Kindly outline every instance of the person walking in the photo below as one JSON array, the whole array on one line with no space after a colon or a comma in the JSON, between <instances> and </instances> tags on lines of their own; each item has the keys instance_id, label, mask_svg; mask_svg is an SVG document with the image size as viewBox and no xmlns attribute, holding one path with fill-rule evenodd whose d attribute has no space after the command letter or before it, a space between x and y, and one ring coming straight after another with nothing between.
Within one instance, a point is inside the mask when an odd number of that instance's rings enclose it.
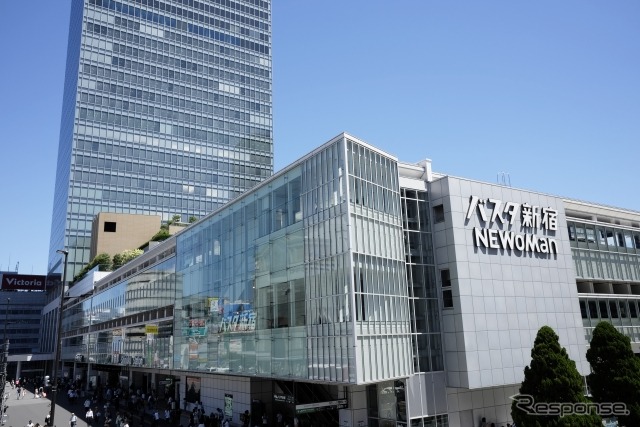
<instances>
[{"instance_id":1,"label":"person walking","mask_svg":"<svg viewBox=\"0 0 640 427\"><path fill-rule=\"evenodd\" d=\"M86 421L88 426L92 426L93 424L94 418L94 414L90 406L86 413Z\"/></svg>"},{"instance_id":2,"label":"person walking","mask_svg":"<svg viewBox=\"0 0 640 427\"><path fill-rule=\"evenodd\" d=\"M69 423L70 427L76 427L77 423L77 418L76 416L72 411Z\"/></svg>"}]
</instances>

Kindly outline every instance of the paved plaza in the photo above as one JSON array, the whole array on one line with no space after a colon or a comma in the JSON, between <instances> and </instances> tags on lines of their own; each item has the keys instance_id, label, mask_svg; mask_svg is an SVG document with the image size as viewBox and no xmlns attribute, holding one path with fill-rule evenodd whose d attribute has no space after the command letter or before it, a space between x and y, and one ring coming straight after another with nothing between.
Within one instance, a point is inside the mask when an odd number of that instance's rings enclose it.
<instances>
[{"instance_id":1,"label":"paved plaza","mask_svg":"<svg viewBox=\"0 0 640 427\"><path fill-rule=\"evenodd\" d=\"M7 387L9 398L7 404L8 408L4 422L4 426L13 427L23 427L27 425L31 419L34 424L38 423L43 426L46 415L50 410L50 400L46 398L34 398L34 394L30 391L26 391L26 396L17 400L16 390ZM75 410L58 405L56 409L55 422L56 426L66 427L69 425L70 413L68 409ZM78 416L78 427L84 427L87 425Z\"/></svg>"},{"instance_id":2,"label":"paved plaza","mask_svg":"<svg viewBox=\"0 0 640 427\"><path fill-rule=\"evenodd\" d=\"M25 427L31 420L34 425L38 422L43 427L46 415L50 410L50 406L51 402L49 398L34 398L34 394L30 391L26 391L26 396L17 400L16 389L7 388L9 394L7 414L3 421L2 427ZM81 398L74 403L70 403L63 389L58 393L54 424L54 427L69 427L69 420L73 411L77 417L77 423L76 427L88 427L85 418L85 412ZM146 411L144 422L138 416L131 417L129 425L132 427L150 427L153 425L150 411ZM188 413L184 412L181 414L180 425L183 426L188 425L189 418ZM162 427L174 427L165 422L158 424ZM237 425L232 422L231 426Z\"/></svg>"}]
</instances>

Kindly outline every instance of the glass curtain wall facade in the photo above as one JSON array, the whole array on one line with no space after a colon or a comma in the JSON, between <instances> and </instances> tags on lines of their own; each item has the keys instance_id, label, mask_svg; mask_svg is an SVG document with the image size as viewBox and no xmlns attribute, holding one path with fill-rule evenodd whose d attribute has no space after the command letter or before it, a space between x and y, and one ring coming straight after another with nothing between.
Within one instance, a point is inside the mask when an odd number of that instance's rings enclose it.
<instances>
[{"instance_id":1,"label":"glass curtain wall facade","mask_svg":"<svg viewBox=\"0 0 640 427\"><path fill-rule=\"evenodd\" d=\"M406 276L401 203L397 161L382 152L347 139L347 168L349 184L350 234L352 252L355 316L355 333L357 344L359 373L358 382L363 383L408 376L413 371L411 345L411 329L408 286Z\"/></svg>"},{"instance_id":2,"label":"glass curtain wall facade","mask_svg":"<svg viewBox=\"0 0 640 427\"><path fill-rule=\"evenodd\" d=\"M610 224L582 223L570 221L568 225L569 235L577 278L592 279L604 281L629 281L640 282L640 231L636 229L617 227Z\"/></svg>"},{"instance_id":3,"label":"glass curtain wall facade","mask_svg":"<svg viewBox=\"0 0 640 427\"><path fill-rule=\"evenodd\" d=\"M56 249L69 249L67 280L88 263L92 219L98 212L118 212L160 215L165 221L178 213L185 222L190 216L202 217L272 174L271 49L270 2L261 0L207 1L179 0L74 0L72 6L50 245L49 270L61 272L62 268Z\"/></svg>"},{"instance_id":4,"label":"glass curtain wall facade","mask_svg":"<svg viewBox=\"0 0 640 427\"><path fill-rule=\"evenodd\" d=\"M174 368L237 373L268 377L348 383L364 383L409 376L413 371L409 303L405 271L401 212L396 161L377 151L340 136L251 192L177 236L176 264L178 292L175 309L176 330Z\"/></svg>"},{"instance_id":5,"label":"glass curtain wall facade","mask_svg":"<svg viewBox=\"0 0 640 427\"><path fill-rule=\"evenodd\" d=\"M640 342L640 310L638 306L640 299L640 231L636 228L619 226L608 223L568 221L568 229L579 292L581 292L580 307L587 341L591 340L594 328L601 321L609 321L621 332L630 338L632 342ZM593 296L588 294L599 294Z\"/></svg>"},{"instance_id":6,"label":"glass curtain wall facade","mask_svg":"<svg viewBox=\"0 0 640 427\"><path fill-rule=\"evenodd\" d=\"M412 340L415 372L428 372L444 370L439 304L435 270L435 262L430 221L430 212L427 192L401 188L402 200L404 237L408 287L411 299L410 304L412 324Z\"/></svg>"},{"instance_id":7,"label":"glass curtain wall facade","mask_svg":"<svg viewBox=\"0 0 640 427\"><path fill-rule=\"evenodd\" d=\"M166 368L170 368L173 357L172 338L173 333L172 306L175 300L176 290L175 257L171 257L93 296L66 307L62 325L63 343L62 359L103 364L116 364Z\"/></svg>"}]
</instances>

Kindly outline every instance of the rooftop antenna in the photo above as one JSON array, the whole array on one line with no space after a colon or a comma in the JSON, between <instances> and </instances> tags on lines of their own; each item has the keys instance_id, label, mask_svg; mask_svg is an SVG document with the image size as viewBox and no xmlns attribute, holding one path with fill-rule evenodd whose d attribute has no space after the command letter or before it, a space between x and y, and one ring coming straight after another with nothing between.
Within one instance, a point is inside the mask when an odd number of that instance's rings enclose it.
<instances>
[{"instance_id":1,"label":"rooftop antenna","mask_svg":"<svg viewBox=\"0 0 640 427\"><path fill-rule=\"evenodd\" d=\"M497 176L497 183L500 185L511 187L510 173L506 172L499 172Z\"/></svg>"},{"instance_id":2,"label":"rooftop antenna","mask_svg":"<svg viewBox=\"0 0 640 427\"><path fill-rule=\"evenodd\" d=\"M15 269L15 273L18 273L19 269L19 262L17 262L16 265Z\"/></svg>"}]
</instances>

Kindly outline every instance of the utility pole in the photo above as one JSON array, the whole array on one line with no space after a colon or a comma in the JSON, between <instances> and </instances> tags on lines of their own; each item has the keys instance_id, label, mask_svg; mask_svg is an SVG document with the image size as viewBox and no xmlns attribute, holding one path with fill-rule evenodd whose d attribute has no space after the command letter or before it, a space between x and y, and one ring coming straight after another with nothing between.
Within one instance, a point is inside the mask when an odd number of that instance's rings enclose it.
<instances>
[{"instance_id":1,"label":"utility pole","mask_svg":"<svg viewBox=\"0 0 640 427\"><path fill-rule=\"evenodd\" d=\"M9 349L9 340L7 335L8 315L9 308L10 304L10 298L7 298L7 302L5 306L5 311L4 336L4 341L2 357L1 393L0 398L0 423L4 424L5 409L6 405L5 399L7 376L8 355Z\"/></svg>"},{"instance_id":2,"label":"utility pole","mask_svg":"<svg viewBox=\"0 0 640 427\"><path fill-rule=\"evenodd\" d=\"M61 281L60 299L59 303L57 324L56 333L56 345L54 363L53 369L51 410L50 425L55 427L55 413L58 388L58 366L61 360L62 324L62 314L65 290L68 250L58 250L55 252L62 254L64 257L64 263Z\"/></svg>"}]
</instances>

